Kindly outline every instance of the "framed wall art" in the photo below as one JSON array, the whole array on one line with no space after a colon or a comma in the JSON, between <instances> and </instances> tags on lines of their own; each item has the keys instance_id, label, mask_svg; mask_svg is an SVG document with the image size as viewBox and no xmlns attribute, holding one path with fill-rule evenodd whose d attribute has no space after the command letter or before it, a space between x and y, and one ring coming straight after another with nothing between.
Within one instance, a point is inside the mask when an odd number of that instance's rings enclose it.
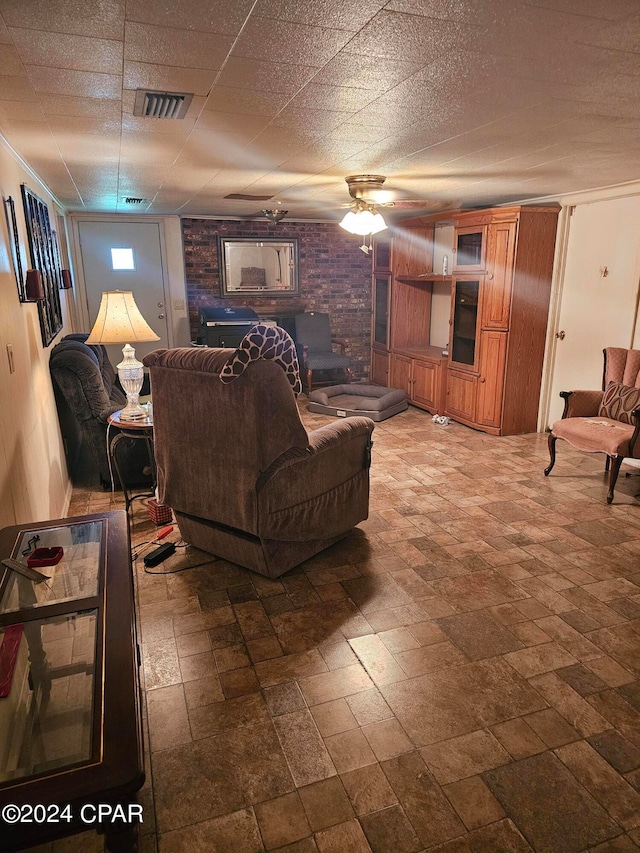
<instances>
[{"instance_id":1,"label":"framed wall art","mask_svg":"<svg viewBox=\"0 0 640 853\"><path fill-rule=\"evenodd\" d=\"M26 300L24 275L20 250L20 246L14 199L10 196L3 199L8 230L11 259L18 290L19 299L22 303Z\"/></svg>"},{"instance_id":2,"label":"framed wall art","mask_svg":"<svg viewBox=\"0 0 640 853\"><path fill-rule=\"evenodd\" d=\"M48 347L62 327L62 312L59 291L62 286L62 280L56 236L51 228L47 205L24 184L21 184L31 264L32 268L41 271L44 289L44 299L38 302L38 308L43 346Z\"/></svg>"},{"instance_id":3,"label":"framed wall art","mask_svg":"<svg viewBox=\"0 0 640 853\"><path fill-rule=\"evenodd\" d=\"M220 238L220 267L222 275L222 296L251 295L285 296L298 293L298 239L285 239L265 237L259 238L224 238Z\"/></svg>"}]
</instances>

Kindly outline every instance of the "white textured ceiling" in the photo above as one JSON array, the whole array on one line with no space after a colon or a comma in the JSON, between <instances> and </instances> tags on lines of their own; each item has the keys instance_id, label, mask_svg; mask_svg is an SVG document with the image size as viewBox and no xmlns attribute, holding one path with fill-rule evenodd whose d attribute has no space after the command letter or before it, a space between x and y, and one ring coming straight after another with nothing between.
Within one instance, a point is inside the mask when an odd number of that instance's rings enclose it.
<instances>
[{"instance_id":1,"label":"white textured ceiling","mask_svg":"<svg viewBox=\"0 0 640 853\"><path fill-rule=\"evenodd\" d=\"M132 196L147 198L144 210L156 213L250 215L281 203L292 218L338 216L337 206L348 199L345 175L382 172L397 196L458 205L490 204L611 185L640 179L640 0L336 0L0 0L0 132L48 185L67 210L132 211L122 198ZM196 93L185 120L173 121L133 117L134 98L137 87ZM273 195L270 202L224 200L228 192Z\"/></svg>"}]
</instances>

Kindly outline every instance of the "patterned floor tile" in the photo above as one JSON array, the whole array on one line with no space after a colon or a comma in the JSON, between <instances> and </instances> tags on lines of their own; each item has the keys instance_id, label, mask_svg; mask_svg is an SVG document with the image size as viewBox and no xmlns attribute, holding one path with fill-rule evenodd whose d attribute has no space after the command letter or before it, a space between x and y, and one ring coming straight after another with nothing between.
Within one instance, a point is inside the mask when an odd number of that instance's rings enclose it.
<instances>
[{"instance_id":1,"label":"patterned floor tile","mask_svg":"<svg viewBox=\"0 0 640 853\"><path fill-rule=\"evenodd\" d=\"M483 773L484 780L507 814L519 828L535 850L544 853L577 853L620 834L620 829L607 813L552 753L544 753Z\"/></svg>"},{"instance_id":2,"label":"patterned floor tile","mask_svg":"<svg viewBox=\"0 0 640 853\"><path fill-rule=\"evenodd\" d=\"M148 780L141 797L145 809L141 853L206 849L303 853L532 853L632 853L640 848L640 515L633 481L620 477L613 505L607 505L601 461L567 448L550 478L542 475L549 456L544 434L494 438L456 424L438 428L426 413L411 409L375 426L369 519L343 540L276 580L200 553L201 566L163 575L176 566L163 563L148 575L139 559L134 566L141 647ZM121 495L76 489L71 503L75 513L122 507ZM156 531L142 502L134 502L130 520L133 543L151 541ZM64 843L70 853L100 848L102 840L93 834ZM309 413L301 396L301 415L310 428L332 421Z\"/></svg>"}]
</instances>

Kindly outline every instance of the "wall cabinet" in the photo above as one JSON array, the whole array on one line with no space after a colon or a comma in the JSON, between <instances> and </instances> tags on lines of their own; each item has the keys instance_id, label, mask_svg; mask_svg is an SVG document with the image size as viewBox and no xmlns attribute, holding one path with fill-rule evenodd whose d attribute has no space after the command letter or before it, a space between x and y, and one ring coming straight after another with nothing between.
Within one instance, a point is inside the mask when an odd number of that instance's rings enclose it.
<instances>
[{"instance_id":1,"label":"wall cabinet","mask_svg":"<svg viewBox=\"0 0 640 853\"><path fill-rule=\"evenodd\" d=\"M536 431L558 211L556 207L511 207L474 211L456 211L444 220L441 214L402 222L390 246L379 253L391 269L373 269L372 380L405 389L413 404L492 434L507 435ZM434 257L441 268L443 256L451 251L453 276L434 270ZM434 234L447 233L447 247L434 246ZM448 311L449 329L444 318Z\"/></svg>"}]
</instances>

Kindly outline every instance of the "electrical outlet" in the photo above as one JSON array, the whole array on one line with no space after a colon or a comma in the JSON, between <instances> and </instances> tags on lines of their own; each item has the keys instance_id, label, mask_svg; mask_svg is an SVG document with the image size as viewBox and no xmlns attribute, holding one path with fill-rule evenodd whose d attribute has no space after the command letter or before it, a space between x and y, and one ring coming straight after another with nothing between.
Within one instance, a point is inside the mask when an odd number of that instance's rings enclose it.
<instances>
[{"instance_id":1,"label":"electrical outlet","mask_svg":"<svg viewBox=\"0 0 640 853\"><path fill-rule=\"evenodd\" d=\"M12 374L15 372L15 365L14 360L13 349L12 344L7 344L6 347L9 369L9 373Z\"/></svg>"}]
</instances>

